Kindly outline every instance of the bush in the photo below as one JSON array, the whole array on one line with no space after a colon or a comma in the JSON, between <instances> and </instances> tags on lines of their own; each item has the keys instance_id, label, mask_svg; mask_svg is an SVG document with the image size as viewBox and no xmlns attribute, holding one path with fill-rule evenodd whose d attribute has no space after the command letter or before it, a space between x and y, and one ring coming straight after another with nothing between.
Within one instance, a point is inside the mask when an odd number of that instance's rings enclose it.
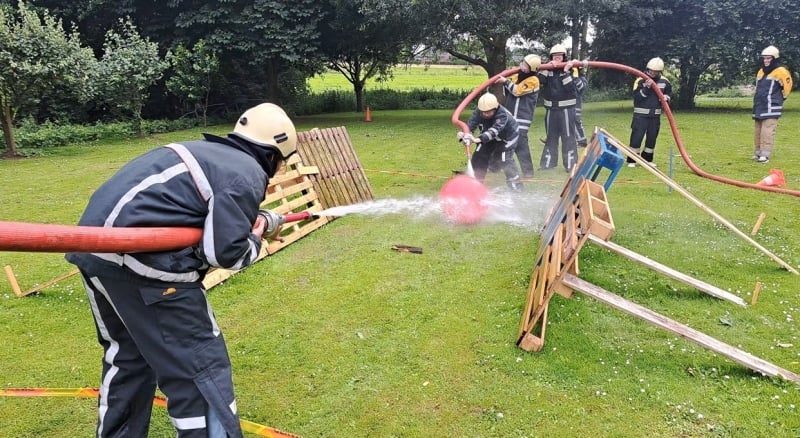
<instances>
[{"instance_id":1,"label":"bush","mask_svg":"<svg viewBox=\"0 0 800 438\"><path fill-rule=\"evenodd\" d=\"M400 91L388 89L376 89L365 91L365 102L371 109L380 110L419 109L454 109L471 90L427 89L415 89L408 91ZM350 91L329 90L321 93L314 93L300 96L292 103L286 106L288 112L294 115L307 115L356 111L356 101L354 92Z\"/></svg>"},{"instance_id":2,"label":"bush","mask_svg":"<svg viewBox=\"0 0 800 438\"><path fill-rule=\"evenodd\" d=\"M41 149L57 147L73 144L82 144L111 139L129 138L135 135L131 123L127 122L100 123L93 125L56 124L49 121L38 125L31 120L24 120L14 133L18 149ZM143 122L143 130L146 134L163 133L192 128L201 124L200 119L184 118L176 120L152 120Z\"/></svg>"}]
</instances>

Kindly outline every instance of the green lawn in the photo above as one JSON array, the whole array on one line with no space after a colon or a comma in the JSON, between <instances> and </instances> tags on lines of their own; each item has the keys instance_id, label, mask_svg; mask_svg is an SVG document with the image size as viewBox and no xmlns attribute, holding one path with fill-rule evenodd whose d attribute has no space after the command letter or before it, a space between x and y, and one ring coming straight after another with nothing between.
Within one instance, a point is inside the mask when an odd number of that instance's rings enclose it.
<instances>
[{"instance_id":1,"label":"green lawn","mask_svg":"<svg viewBox=\"0 0 800 438\"><path fill-rule=\"evenodd\" d=\"M373 111L371 124L354 112L297 119L298 128L346 126L377 198L391 205L415 207L395 214L383 211L342 217L211 290L210 298L229 345L241 417L305 436L505 437L594 436L637 437L790 437L800 435L800 385L761 377L725 358L577 293L573 299L552 298L545 347L540 353L524 353L515 342L543 219L566 179L563 170L540 171L502 218L473 227L451 226L435 213L435 198L451 171L464 169L464 154L447 111ZM756 281L764 283L757 304L746 309L705 295L587 242L581 253L579 277L784 368L800 373L800 277L789 273L643 169L623 169L607 194L617 231L611 241L750 301ZM5 281L0 281L0 383L5 387L95 387L98 383L101 354L82 287L74 277L31 297L16 299ZM125 161L155 145L197 137L199 130L115 143L61 148L44 157L0 162L0 220L75 223L91 191ZM775 156L767 166L752 162L752 124L746 99L714 110L707 100L698 111L675 114L680 134L693 162L705 171L748 182L758 182L774 167L784 170L789 188L800 189L800 104L791 98L789 111L780 122ZM767 216L755 239L795 268L800 268L800 228L797 198L725 185L695 176L680 158L664 118L656 156L656 164L707 205L748 235L760 212ZM95 419L94 400L66 398L0 398L0 437L91 436ZM12 265L24 289L71 270L59 254L0 253L0 265ZM627 143L631 110L630 102L587 103L583 115L588 129L598 125ZM154 408L151 436L175 436L162 408ZM543 110L538 109L530 137L535 161L541 152ZM502 177L491 174L487 183L499 199L506 200ZM392 252L394 243L423 247L422 255Z\"/></svg>"},{"instance_id":2,"label":"green lawn","mask_svg":"<svg viewBox=\"0 0 800 438\"><path fill-rule=\"evenodd\" d=\"M486 71L474 66L439 66L435 65L426 67L414 65L396 67L391 77L384 82L378 82L374 79L367 80L367 89L372 90L384 88L395 90L406 91L413 89L426 88L431 89L470 90L484 81L488 79ZM329 71L324 74L315 76L308 80L308 85L313 92L320 92L332 90L341 91L352 91L352 86L342 74L333 71Z\"/></svg>"}]
</instances>

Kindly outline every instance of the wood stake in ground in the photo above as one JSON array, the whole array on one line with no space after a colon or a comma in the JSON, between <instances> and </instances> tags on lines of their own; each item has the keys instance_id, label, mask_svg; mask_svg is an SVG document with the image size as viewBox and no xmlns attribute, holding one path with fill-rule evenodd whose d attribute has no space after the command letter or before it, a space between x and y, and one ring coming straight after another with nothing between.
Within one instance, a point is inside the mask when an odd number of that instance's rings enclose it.
<instances>
[{"instance_id":1,"label":"wood stake in ground","mask_svg":"<svg viewBox=\"0 0 800 438\"><path fill-rule=\"evenodd\" d=\"M766 212L761 212L751 232L751 236L755 236L760 228L762 224L762 223L766 216Z\"/></svg>"}]
</instances>

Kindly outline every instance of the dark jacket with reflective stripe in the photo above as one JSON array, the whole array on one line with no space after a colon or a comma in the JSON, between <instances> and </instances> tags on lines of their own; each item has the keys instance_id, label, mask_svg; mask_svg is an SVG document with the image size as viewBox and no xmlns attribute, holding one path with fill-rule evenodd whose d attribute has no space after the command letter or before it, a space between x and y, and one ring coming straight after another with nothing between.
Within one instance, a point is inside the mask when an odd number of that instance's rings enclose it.
<instances>
[{"instance_id":1,"label":"dark jacket with reflective stripe","mask_svg":"<svg viewBox=\"0 0 800 438\"><path fill-rule=\"evenodd\" d=\"M576 82L571 71L563 71L561 68L556 70L543 70L537 73L540 81L541 93L546 108L553 108L574 107L577 103L577 95Z\"/></svg>"},{"instance_id":2,"label":"dark jacket with reflective stripe","mask_svg":"<svg viewBox=\"0 0 800 438\"><path fill-rule=\"evenodd\" d=\"M784 67L779 65L765 75L763 68L758 71L757 76L752 117L759 120L763 119L778 118L782 115L782 109L784 101L788 98L792 88L792 77L789 71Z\"/></svg>"},{"instance_id":3,"label":"dark jacket with reflective stripe","mask_svg":"<svg viewBox=\"0 0 800 438\"><path fill-rule=\"evenodd\" d=\"M261 203L264 199L268 178L256 157L248 152L252 146L233 137L223 138L207 135L205 140L172 144L149 151L126 164L93 194L78 225L114 227L189 227L204 228L199 246L164 252L125 254L104 254L70 253L66 259L88 273L109 274L109 268L124 266L126 270L145 278L170 282L188 282L201 280L210 266L240 270L255 261L261 248L261 238L250 233Z\"/></svg>"},{"instance_id":4,"label":"dark jacket with reflective stripe","mask_svg":"<svg viewBox=\"0 0 800 438\"><path fill-rule=\"evenodd\" d=\"M646 81L642 78L637 77L633 85L633 93L634 117L660 117L662 110L661 103L655 91L651 88L644 85ZM658 78L653 80L667 99L671 99L672 90L670 82L661 74Z\"/></svg>"},{"instance_id":5,"label":"dark jacket with reflective stripe","mask_svg":"<svg viewBox=\"0 0 800 438\"><path fill-rule=\"evenodd\" d=\"M473 133L477 127L480 133L479 137L484 145L494 141L498 141L506 143L516 139L518 135L518 124L512 114L503 106L499 106L492 117L488 119L482 117L480 112L477 108L470 117L467 123L471 132Z\"/></svg>"}]
</instances>

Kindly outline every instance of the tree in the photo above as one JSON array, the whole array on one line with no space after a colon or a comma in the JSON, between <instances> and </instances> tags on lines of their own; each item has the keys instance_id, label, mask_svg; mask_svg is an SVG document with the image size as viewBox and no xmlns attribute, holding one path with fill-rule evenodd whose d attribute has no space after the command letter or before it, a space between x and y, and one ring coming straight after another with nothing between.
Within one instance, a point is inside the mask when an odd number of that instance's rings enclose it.
<instances>
[{"instance_id":1,"label":"tree","mask_svg":"<svg viewBox=\"0 0 800 438\"><path fill-rule=\"evenodd\" d=\"M103 48L104 52L98 70L98 80L102 83L103 97L110 105L132 119L134 132L140 137L144 135L142 127L142 109L148 97L148 89L161 77L169 64L158 56L157 44L139 36L135 26L128 20L119 19L120 31L112 29L108 30Z\"/></svg>"},{"instance_id":2,"label":"tree","mask_svg":"<svg viewBox=\"0 0 800 438\"><path fill-rule=\"evenodd\" d=\"M172 76L168 79L166 84L169 91L188 101L193 107L196 114L199 109L202 114L204 126L207 126L207 114L209 103L209 97L213 82L219 71L220 64L216 53L206 46L204 40L199 40L190 51L180 43L175 51L168 54L167 59L170 63L174 71Z\"/></svg>"},{"instance_id":3,"label":"tree","mask_svg":"<svg viewBox=\"0 0 800 438\"><path fill-rule=\"evenodd\" d=\"M508 52L507 47L510 40L517 37L530 41L542 41L544 38L562 40L564 35L563 17L549 5L545 7L544 2L532 2L509 0L486 1L480 0L418 0L415 17L424 27L420 34L425 36L425 42L429 45L446 51L456 58L484 68L490 78L508 68ZM461 52L457 43L465 41L476 41L482 49L479 55Z\"/></svg>"},{"instance_id":4,"label":"tree","mask_svg":"<svg viewBox=\"0 0 800 438\"><path fill-rule=\"evenodd\" d=\"M369 12L369 7L358 0L331 0L326 9L326 19L320 22L320 49L330 68L340 73L352 84L356 99L356 111L362 112L365 108L364 97L364 90L367 79L375 77L381 80L391 77L391 69L408 54L407 50L414 38L407 20L398 20L396 15L389 17Z\"/></svg>"},{"instance_id":5,"label":"tree","mask_svg":"<svg viewBox=\"0 0 800 438\"><path fill-rule=\"evenodd\" d=\"M318 24L322 17L320 1L312 0L279 1L273 0L252 0L245 2L234 2L222 0L174 0L169 6L180 10L174 25L188 35L202 36L208 46L218 53L222 70L232 81L229 85L236 87L258 84L266 88L266 96L251 96L259 100L266 98L278 103L287 96L286 90L293 87L294 71L311 72L319 71L318 52L319 37ZM236 83L240 71L242 79L253 84ZM248 106L253 102L245 102Z\"/></svg>"},{"instance_id":6,"label":"tree","mask_svg":"<svg viewBox=\"0 0 800 438\"><path fill-rule=\"evenodd\" d=\"M14 134L16 114L21 110L34 107L39 101L40 97L58 89L71 91L78 100L89 98L91 91L89 77L95 66L95 59L90 49L81 47L77 31L67 34L63 29L62 23L44 12L41 16L29 9L24 2L19 2L16 12L10 7L0 5L0 109L5 145L5 155L11 157L17 154Z\"/></svg>"},{"instance_id":7,"label":"tree","mask_svg":"<svg viewBox=\"0 0 800 438\"><path fill-rule=\"evenodd\" d=\"M652 57L661 56L667 62L669 73L677 78L677 92L673 102L674 108L692 108L703 81L710 71L719 72L715 79L719 86L735 83L745 77L751 77L757 69L755 64L761 49L770 44L782 44L786 49L786 60L800 59L800 36L793 29L800 20L800 0L788 0L781 2L753 2L745 0L709 0L702 2L687 0L664 0L656 4L642 0L630 0L629 4L601 15L598 20L594 49L600 59L641 67Z\"/></svg>"}]
</instances>

